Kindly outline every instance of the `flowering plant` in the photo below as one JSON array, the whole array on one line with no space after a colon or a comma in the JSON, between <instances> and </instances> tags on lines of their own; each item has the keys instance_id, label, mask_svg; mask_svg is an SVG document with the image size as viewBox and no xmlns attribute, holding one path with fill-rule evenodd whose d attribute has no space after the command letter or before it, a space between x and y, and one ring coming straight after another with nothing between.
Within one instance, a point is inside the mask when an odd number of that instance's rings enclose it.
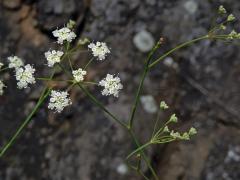
<instances>
[{"instance_id":1,"label":"flowering plant","mask_svg":"<svg viewBox=\"0 0 240 180\"><path fill-rule=\"evenodd\" d=\"M60 50L50 50L45 53L47 64L51 71L52 72L50 77L35 77L35 73L36 69L32 65L28 64L25 65L22 59L16 56L12 56L8 57L8 66L0 62L0 73L9 70L13 70L17 81L17 88L21 89L28 88L37 81L58 82L59 80L55 78L56 69L59 68L68 78L68 80L61 80L68 82L70 85L64 90L59 90L47 83L40 96L36 105L20 127L17 130L13 136L1 150L0 153L0 158L4 155L7 150L13 145L16 139L22 132L34 115L49 96L48 108L56 113L61 113L65 107L70 106L72 102L69 96L69 92L72 88L77 87L81 89L95 105L101 109L128 132L136 146L136 149L127 156L126 161L130 167L145 179L149 179L142 170L141 165L144 161L148 167L154 179L158 180L159 178L157 173L153 168L144 150L151 145L162 144L180 140L188 140L197 133L196 129L192 127L185 132L181 133L170 128L171 125L178 122L178 117L173 113L166 122L161 126L159 126L159 113L158 113L152 135L147 142L143 144L136 138L133 127L135 119L136 110L140 100L140 96L145 79L149 71L157 65L161 61L171 54L180 49L186 47L202 40L215 40L232 41L236 39L240 39L240 34L233 30L229 33L226 32L226 25L235 20L234 14L227 14L226 10L223 6L219 6L218 13L223 20L223 21L215 24L213 28L205 35L181 44L170 50L155 60L153 58L154 53L160 48L163 43L163 39L161 38L152 49L149 53L144 65L143 72L136 93L131 113L127 122L122 121L107 109L104 106L87 88L87 85L96 85L102 88L101 93L105 96L113 96L116 98L120 96L120 91L124 88L118 75L107 74L100 82L88 81L84 80L87 73L87 67L96 60L97 61L104 61L110 52L110 50L106 43L102 42L91 42L87 39L80 39L75 47L70 43L77 37L74 31L74 22L70 21L67 26L53 31L53 35L56 39L61 48ZM71 55L85 45L88 48L92 55L92 57L84 67L72 67ZM158 112L162 111L166 111L169 107L166 102L162 101L159 104ZM3 81L0 80L0 95L3 95L6 87ZM131 163L131 159L137 158L137 162L135 164ZM149 97L144 97L142 101L149 101ZM63 61L67 61L68 67L63 65Z\"/></svg>"}]
</instances>

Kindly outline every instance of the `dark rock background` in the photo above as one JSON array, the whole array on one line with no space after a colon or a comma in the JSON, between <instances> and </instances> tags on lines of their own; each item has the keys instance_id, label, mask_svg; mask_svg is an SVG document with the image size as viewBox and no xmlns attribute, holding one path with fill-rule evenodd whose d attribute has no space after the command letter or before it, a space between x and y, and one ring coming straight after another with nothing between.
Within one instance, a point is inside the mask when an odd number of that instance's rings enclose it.
<instances>
[{"instance_id":1,"label":"dark rock background","mask_svg":"<svg viewBox=\"0 0 240 180\"><path fill-rule=\"evenodd\" d=\"M98 88L91 88L92 92L110 109L124 120L128 117L146 54L139 51L133 43L134 36L143 29L150 32L156 41L161 37L165 37L165 44L158 52L157 57L167 50L182 42L207 33L218 6L222 4L240 19L240 1L234 0L84 0L0 0L0 53L1 61L6 62L6 57L15 54L23 58L29 63L34 64L38 70L37 76L48 76L49 70L45 65L43 53L47 50L56 46L51 31L57 27L63 26L70 19L77 21L77 34L82 37L88 37L94 40L106 41L111 48L112 53L104 63L95 63L89 70L88 78L98 80L107 73L119 73L123 81L124 87L119 99L106 98L101 96ZM165 100L171 107L171 111L177 113L180 118L180 122L177 128L183 130L193 125L198 129L199 133L191 142L183 142L173 143L162 146L155 146L148 152L162 180L240 180L240 122L238 112L240 105L240 66L239 43L229 44L222 42L203 41L186 49L178 51L168 58L174 59L176 63L173 67L166 66L166 63L161 63L154 68L146 80L143 94L150 94L154 96L156 101ZM0 161L0 180L87 180L142 179L131 171L120 172L125 167L124 159L134 146L126 132L108 118L83 95L78 89L74 89L71 94L74 104L59 115L49 112L46 107L42 108L33 119L23 134ZM39 83L30 90L22 91L17 90L15 81L12 73L5 73L0 76L8 86L4 96L0 96L0 145L2 146L13 133L30 111L36 102L40 91L43 85ZM136 119L135 128L139 138L144 143L149 137L154 122L155 114L149 114L140 106ZM74 55L75 66L84 64L88 57L85 53ZM233 25L239 31L239 21ZM163 121L170 112L161 116ZM145 167L145 174L149 175L148 171Z\"/></svg>"}]
</instances>

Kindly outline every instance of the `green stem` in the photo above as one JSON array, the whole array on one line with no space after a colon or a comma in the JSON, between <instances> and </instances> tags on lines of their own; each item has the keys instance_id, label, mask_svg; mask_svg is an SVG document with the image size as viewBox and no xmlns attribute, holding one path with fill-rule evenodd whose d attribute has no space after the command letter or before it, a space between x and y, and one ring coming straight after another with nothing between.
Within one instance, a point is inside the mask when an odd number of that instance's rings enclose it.
<instances>
[{"instance_id":1,"label":"green stem","mask_svg":"<svg viewBox=\"0 0 240 180\"><path fill-rule=\"evenodd\" d=\"M159 180L159 179L149 160L147 158L143 150L140 150L140 152L142 156L148 167L155 179L155 180ZM140 144L135 136L132 131L132 130L127 131L129 132L137 147L141 147Z\"/></svg>"},{"instance_id":2,"label":"green stem","mask_svg":"<svg viewBox=\"0 0 240 180\"><path fill-rule=\"evenodd\" d=\"M9 67L5 67L5 68L0 69L0 72L2 72L9 69Z\"/></svg>"},{"instance_id":3,"label":"green stem","mask_svg":"<svg viewBox=\"0 0 240 180\"><path fill-rule=\"evenodd\" d=\"M98 83L86 81L83 81L84 84L87 84L98 85Z\"/></svg>"},{"instance_id":4,"label":"green stem","mask_svg":"<svg viewBox=\"0 0 240 180\"><path fill-rule=\"evenodd\" d=\"M3 148L0 153L0 157L2 157L8 149L12 146L16 139L20 134L23 130L28 124L31 120L32 118L43 103L48 96L51 90L52 89L45 89L42 94L42 95L39 99L36 105L32 111L25 120L8 142Z\"/></svg>"},{"instance_id":5,"label":"green stem","mask_svg":"<svg viewBox=\"0 0 240 180\"><path fill-rule=\"evenodd\" d=\"M133 133L126 124L122 122L117 118L102 105L87 89L83 87L81 83L76 84L80 87L80 88L91 100L94 104L95 104L107 114L116 122L121 125L124 129L127 129L134 141L137 147L140 147L140 145L138 141L135 137ZM153 168L147 158L144 152L142 151L141 150L142 157L143 155L144 160L149 168L151 172L155 178L156 180L160 180L159 179ZM72 75L66 70L60 65L62 64L58 64L61 69L70 77L72 77Z\"/></svg>"},{"instance_id":6,"label":"green stem","mask_svg":"<svg viewBox=\"0 0 240 180\"><path fill-rule=\"evenodd\" d=\"M125 123L122 122L107 110L96 98L85 88L84 87L81 83L77 83L77 84L80 88L91 100L91 101L99 107L106 113L114 120L119 124L125 128L127 128L127 125L126 127ZM61 69L70 77L72 78L71 72L70 74L61 64L58 64Z\"/></svg>"},{"instance_id":7,"label":"green stem","mask_svg":"<svg viewBox=\"0 0 240 180\"><path fill-rule=\"evenodd\" d=\"M87 67L91 64L94 59L94 57L90 59L83 69L86 70Z\"/></svg>"},{"instance_id":8,"label":"green stem","mask_svg":"<svg viewBox=\"0 0 240 180\"><path fill-rule=\"evenodd\" d=\"M126 159L128 159L134 155L135 154L144 149L153 143L151 141L141 146L129 154Z\"/></svg>"},{"instance_id":9,"label":"green stem","mask_svg":"<svg viewBox=\"0 0 240 180\"><path fill-rule=\"evenodd\" d=\"M162 60L177 50L183 48L192 44L199 41L206 39L207 39L210 37L207 35L200 37L189 41L181 44L167 52L163 55L157 59L149 65L149 68L151 68L155 66L157 64Z\"/></svg>"},{"instance_id":10,"label":"green stem","mask_svg":"<svg viewBox=\"0 0 240 180\"><path fill-rule=\"evenodd\" d=\"M140 83L137 90L134 103L131 113L129 121L129 127L127 128L132 129L134 119L136 110L137 108L138 102L139 104L140 94L141 92L143 87L144 81L149 70L149 68L148 67L151 61L153 55L155 51L159 48L160 44L159 41L154 47L149 54L144 66L144 70L141 77Z\"/></svg>"},{"instance_id":11,"label":"green stem","mask_svg":"<svg viewBox=\"0 0 240 180\"><path fill-rule=\"evenodd\" d=\"M119 120L102 105L89 91L80 84L82 83L79 83L77 84L80 88L91 100L91 101L99 107L106 113L114 120L123 127L126 128L127 128L127 125Z\"/></svg>"}]
</instances>

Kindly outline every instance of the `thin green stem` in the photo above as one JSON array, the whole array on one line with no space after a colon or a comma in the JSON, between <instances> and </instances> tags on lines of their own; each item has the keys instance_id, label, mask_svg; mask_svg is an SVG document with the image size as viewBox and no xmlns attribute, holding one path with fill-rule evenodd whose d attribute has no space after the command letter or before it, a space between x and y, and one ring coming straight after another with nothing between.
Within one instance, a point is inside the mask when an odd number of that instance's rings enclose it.
<instances>
[{"instance_id":1,"label":"thin green stem","mask_svg":"<svg viewBox=\"0 0 240 180\"><path fill-rule=\"evenodd\" d=\"M42 94L42 95L39 99L36 105L32 111L21 125L17 130L15 133L8 142L2 149L0 153L0 157L2 157L8 149L12 146L16 139L27 125L31 120L32 118L43 103L48 96L51 90L52 89L45 89Z\"/></svg>"},{"instance_id":2,"label":"thin green stem","mask_svg":"<svg viewBox=\"0 0 240 180\"><path fill-rule=\"evenodd\" d=\"M224 39L222 40L229 38L229 35L223 34L225 35L216 35L208 34L210 35L205 35L201 37L191 40L181 44L167 52L157 59L152 62L149 66L149 70L150 69L156 65L161 61L174 52L175 52L175 51L188 46L194 43L198 42L202 40L211 39L209 40L214 39Z\"/></svg>"},{"instance_id":3,"label":"thin green stem","mask_svg":"<svg viewBox=\"0 0 240 180\"><path fill-rule=\"evenodd\" d=\"M69 56L70 55L67 55L70 68L71 68L71 71L73 71L73 68L71 60Z\"/></svg>"},{"instance_id":4,"label":"thin green stem","mask_svg":"<svg viewBox=\"0 0 240 180\"><path fill-rule=\"evenodd\" d=\"M85 66L84 69L85 71L87 67L91 64L94 59L94 57L92 57Z\"/></svg>"},{"instance_id":5,"label":"thin green stem","mask_svg":"<svg viewBox=\"0 0 240 180\"><path fill-rule=\"evenodd\" d=\"M151 139L152 139L156 131L157 126L159 122L160 116L160 110L158 110L157 115L157 117L154 125L154 129L152 133Z\"/></svg>"},{"instance_id":6,"label":"thin green stem","mask_svg":"<svg viewBox=\"0 0 240 180\"><path fill-rule=\"evenodd\" d=\"M163 55L154 61L149 65L149 68L151 68L155 66L157 64L162 60L164 59L171 54L177 50L183 48L192 44L199 41L206 39L207 39L210 37L207 35L200 37L186 42L181 44L167 52Z\"/></svg>"},{"instance_id":7,"label":"thin green stem","mask_svg":"<svg viewBox=\"0 0 240 180\"><path fill-rule=\"evenodd\" d=\"M149 160L147 158L143 150L140 150L140 152L143 158L146 163L146 164L149 168L149 169L154 177L156 179L154 180L159 180L159 179ZM132 130L127 131L129 132L137 147L140 147L140 144L135 136L132 131Z\"/></svg>"},{"instance_id":8,"label":"thin green stem","mask_svg":"<svg viewBox=\"0 0 240 180\"><path fill-rule=\"evenodd\" d=\"M117 119L119 118L117 118L104 107L104 105L103 105L88 91L81 83L77 83L77 84L80 88L91 100L91 101L99 107L106 113L114 120L119 124L125 128L127 128L127 125L119 120ZM60 65L62 64L58 64L61 69L70 77L72 77L71 73L70 73L65 69L63 69L65 68Z\"/></svg>"},{"instance_id":9,"label":"thin green stem","mask_svg":"<svg viewBox=\"0 0 240 180\"><path fill-rule=\"evenodd\" d=\"M91 94L81 83L79 83L77 84L84 93L89 97L91 101L95 104L107 114L116 122L121 125L124 129L127 129L134 141L137 147L140 147L140 145L138 141L135 137L131 129L130 131L129 128L126 124L122 122L110 112ZM153 168L150 163L145 154L142 150L141 152L142 156L143 156L144 160L149 168L151 172L156 180L160 180L159 179ZM72 77L71 73L70 73L66 70L59 64L59 67L70 77Z\"/></svg>"},{"instance_id":10,"label":"thin green stem","mask_svg":"<svg viewBox=\"0 0 240 180\"><path fill-rule=\"evenodd\" d=\"M91 100L91 101L99 107L106 113L115 121L122 126L122 127L127 128L127 125L121 121L117 118L111 113L97 100L87 89L83 87L81 83L76 84L80 87L80 88Z\"/></svg>"},{"instance_id":11,"label":"thin green stem","mask_svg":"<svg viewBox=\"0 0 240 180\"><path fill-rule=\"evenodd\" d=\"M95 82L85 81L81 83L86 84L98 85L99 84Z\"/></svg>"},{"instance_id":12,"label":"thin green stem","mask_svg":"<svg viewBox=\"0 0 240 180\"><path fill-rule=\"evenodd\" d=\"M135 154L144 149L152 144L152 142L151 141L139 147L128 155L126 159L129 159L131 157Z\"/></svg>"},{"instance_id":13,"label":"thin green stem","mask_svg":"<svg viewBox=\"0 0 240 180\"><path fill-rule=\"evenodd\" d=\"M149 68L148 67L151 61L153 55L155 51L159 48L160 44L159 41L150 52L147 59L146 60L145 64L144 65L144 70L142 74L141 78L136 94L134 103L132 109L129 121L129 129L132 129L134 119L136 110L139 102L140 97L140 93L141 93L143 87L144 81L149 70Z\"/></svg>"},{"instance_id":14,"label":"thin green stem","mask_svg":"<svg viewBox=\"0 0 240 180\"><path fill-rule=\"evenodd\" d=\"M0 69L0 72L2 72L9 69L9 67L5 67L5 68Z\"/></svg>"},{"instance_id":15,"label":"thin green stem","mask_svg":"<svg viewBox=\"0 0 240 180\"><path fill-rule=\"evenodd\" d=\"M48 78L43 78L39 77L41 78L36 78L36 79L44 81L48 81L57 82L73 82L73 80L60 80Z\"/></svg>"},{"instance_id":16,"label":"thin green stem","mask_svg":"<svg viewBox=\"0 0 240 180\"><path fill-rule=\"evenodd\" d=\"M141 170L137 170L138 174L142 176L145 180L151 180L146 176L145 176L143 172Z\"/></svg>"}]
</instances>

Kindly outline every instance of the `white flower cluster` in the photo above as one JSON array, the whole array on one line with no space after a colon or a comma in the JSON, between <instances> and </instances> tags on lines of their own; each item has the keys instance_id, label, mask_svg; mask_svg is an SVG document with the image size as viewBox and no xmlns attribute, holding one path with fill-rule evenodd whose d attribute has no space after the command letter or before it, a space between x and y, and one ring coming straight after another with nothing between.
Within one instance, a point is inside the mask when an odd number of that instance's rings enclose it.
<instances>
[{"instance_id":1,"label":"white flower cluster","mask_svg":"<svg viewBox=\"0 0 240 180\"><path fill-rule=\"evenodd\" d=\"M111 52L110 51L106 44L107 43L101 42L97 42L94 44L95 43L90 43L88 46L89 49L91 49L93 56L98 58L99 60L103 60L105 59L107 54Z\"/></svg>"},{"instance_id":2,"label":"white flower cluster","mask_svg":"<svg viewBox=\"0 0 240 180\"><path fill-rule=\"evenodd\" d=\"M17 70L16 68L16 75L17 85L19 89L27 88L29 84L34 84L35 82L34 71L35 73L35 67L34 69L31 65L27 64L26 66L18 68Z\"/></svg>"},{"instance_id":3,"label":"white flower cluster","mask_svg":"<svg viewBox=\"0 0 240 180\"><path fill-rule=\"evenodd\" d=\"M55 30L54 32L53 30L53 36L58 38L57 42L60 44L63 44L64 41L71 42L76 38L76 34L68 28L67 27L63 27L63 28Z\"/></svg>"},{"instance_id":4,"label":"white flower cluster","mask_svg":"<svg viewBox=\"0 0 240 180\"><path fill-rule=\"evenodd\" d=\"M107 96L112 95L116 97L118 97L119 91L120 90L123 88L123 85L122 85L119 77L114 77L113 75L109 74L107 74L107 75L104 79L99 82L99 85L104 87L104 89L102 91L102 95L103 95Z\"/></svg>"},{"instance_id":5,"label":"white flower cluster","mask_svg":"<svg viewBox=\"0 0 240 180\"><path fill-rule=\"evenodd\" d=\"M45 52L45 58L46 58L48 62L48 66L51 67L53 67L55 63L59 63L61 61L61 57L62 57L64 53L61 51L52 50L52 51Z\"/></svg>"},{"instance_id":6,"label":"white flower cluster","mask_svg":"<svg viewBox=\"0 0 240 180\"><path fill-rule=\"evenodd\" d=\"M3 95L3 88L5 87L4 83L0 80L0 96Z\"/></svg>"},{"instance_id":7,"label":"white flower cluster","mask_svg":"<svg viewBox=\"0 0 240 180\"><path fill-rule=\"evenodd\" d=\"M9 66L7 67L12 68L16 69L15 70L19 68L24 65L22 59L16 56L10 56L9 58L8 56Z\"/></svg>"},{"instance_id":8,"label":"white flower cluster","mask_svg":"<svg viewBox=\"0 0 240 180\"><path fill-rule=\"evenodd\" d=\"M11 56L7 58L9 62L8 68L11 68L15 70L15 74L17 82L18 89L26 88L31 84L37 83L35 79L34 74L36 70L30 64L24 65L23 60L16 56ZM106 96L112 95L118 97L120 91L123 87L119 77L107 73L107 76L99 82L99 86L104 87L101 93ZM57 112L61 112L65 107L72 104L67 91L51 90L50 101L48 105L48 108ZM91 51L94 57L95 57L99 60L104 60L110 52L109 48L107 47L106 43L102 42L97 42L95 43L91 43L87 46ZM59 44L62 44L66 42L72 42L76 38L76 34L68 27L63 27L63 28L52 31L54 37L56 37ZM65 52L57 50L50 50L44 53L47 63L48 67L53 67L57 63L61 63L62 58ZM78 83L83 82L87 72L85 69L79 68L72 71L73 79L72 83ZM2 94L5 86L1 80L0 83L0 94ZM4 64L0 63L0 70L3 65ZM89 41L85 41L84 43Z\"/></svg>"},{"instance_id":9,"label":"white flower cluster","mask_svg":"<svg viewBox=\"0 0 240 180\"><path fill-rule=\"evenodd\" d=\"M49 109L54 110L59 113L67 106L72 104L72 103L69 97L67 96L69 96L68 92L64 91L58 91L52 90L51 92L49 105L48 106Z\"/></svg>"},{"instance_id":10,"label":"white flower cluster","mask_svg":"<svg viewBox=\"0 0 240 180\"><path fill-rule=\"evenodd\" d=\"M86 71L80 68L79 69L72 71L73 76L75 81L78 82L80 82L84 80L84 76L88 73Z\"/></svg>"},{"instance_id":11,"label":"white flower cluster","mask_svg":"<svg viewBox=\"0 0 240 180\"><path fill-rule=\"evenodd\" d=\"M23 60L20 58L16 56L11 56L7 58L9 62L8 67L15 70L15 74L17 82L17 85L19 89L27 88L29 84L34 84L36 82L35 79L34 75L35 71L35 68L28 64L29 65L24 66Z\"/></svg>"}]
</instances>

